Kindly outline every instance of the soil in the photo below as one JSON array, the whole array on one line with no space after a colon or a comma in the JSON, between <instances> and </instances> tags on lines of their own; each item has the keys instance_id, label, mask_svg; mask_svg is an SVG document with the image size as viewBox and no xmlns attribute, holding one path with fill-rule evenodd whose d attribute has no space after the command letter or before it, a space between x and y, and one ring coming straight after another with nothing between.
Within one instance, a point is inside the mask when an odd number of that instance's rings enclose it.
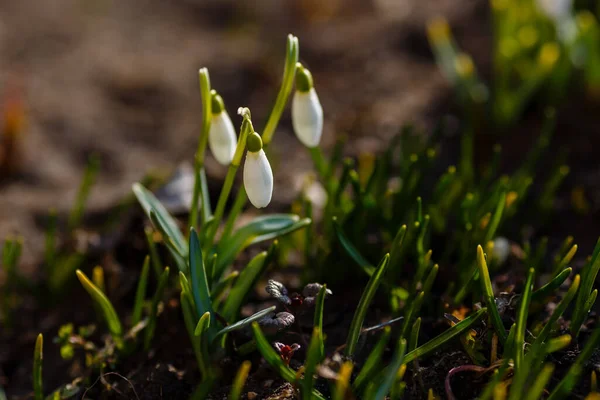
<instances>
[{"instance_id":1,"label":"soil","mask_svg":"<svg viewBox=\"0 0 600 400\"><path fill-rule=\"evenodd\" d=\"M220 91L232 116L239 105L250 107L257 127L262 125L278 89L286 34L290 32L300 37L301 61L311 69L327 116L323 142L326 153L341 135L348 136L347 155L380 150L404 123L412 123L428 132L442 116L456 114L450 88L436 67L425 36L424 22L436 15L446 15L461 47L474 56L485 77L489 77L490 35L487 2L438 0L429 2L380 0L369 1L267 0L245 3L228 0L139 0L124 2L109 0L0 1L0 81L5 92L15 89L22 95L26 109L26 127L19 141L17 169L0 180L0 238L17 233L25 238L20 271L33 282L42 279L43 234L49 209L56 209L64 225L89 154L98 154L102 168L91 195L84 230L99 233L104 245L90 248L89 266L100 263L108 272L108 291L121 315L128 315L146 246L143 231L145 220L137 208L126 214L118 231L99 231L100 223L130 191L131 185L150 170L171 171L184 160L192 160L198 137L202 109L196 81L198 67L209 67L212 86ZM556 248L566 235L573 235L580 246L579 254L589 254L600 232L600 168L594 151L600 144L595 118L599 102L576 90L560 109L553 149L569 150L570 177L560 192L556 215L543 229L530 232L533 239L548 235L550 248ZM33 296L26 296L15 313L19 316L12 328L0 327L0 383L11 400L31 398L31 356L37 332L45 333L44 384L49 391L81 375L85 369L80 353L75 363L62 360L57 346L51 343L62 323L71 322L78 326L96 322L88 295L76 284L55 304L42 304ZM90 384L86 399L185 399L194 391L199 375L183 324L176 293L172 293L161 315L151 351L139 352L123 361L114 372ZM294 138L288 113L284 114L272 147L276 189L271 211L288 211L311 167L310 158ZM482 134L477 139L477 162L485 162L492 143L501 142L507 172L522 161L539 131L541 107L534 103L526 112L523 124L500 135ZM410 398L425 397L423 389L431 388L441 396L448 369L470 362L458 343L407 371ZM329 354L343 342L361 289L349 289L349 293L336 293L326 305ZM293 390L255 357L245 392L256 392L257 398L293 398ZM422 322L422 341L432 338L448 326L437 311ZM452 378L454 393L471 399L479 389L467 373ZM582 188L590 207L586 214L574 213L570 197L574 188ZM217 188L226 171L209 157L207 167L210 185ZM456 162L457 137L445 137L443 166ZM377 299L369 324L386 320L386 299ZM228 386L213 389L212 399L227 398ZM257 309L265 304L259 290L250 305ZM234 371L238 360L225 360L224 371ZM299 274L293 269L285 269L292 283ZM545 159L544 168L554 165L553 153ZM583 382L580 393L586 393L590 382ZM508 227L517 239L524 233Z\"/></svg>"}]
</instances>

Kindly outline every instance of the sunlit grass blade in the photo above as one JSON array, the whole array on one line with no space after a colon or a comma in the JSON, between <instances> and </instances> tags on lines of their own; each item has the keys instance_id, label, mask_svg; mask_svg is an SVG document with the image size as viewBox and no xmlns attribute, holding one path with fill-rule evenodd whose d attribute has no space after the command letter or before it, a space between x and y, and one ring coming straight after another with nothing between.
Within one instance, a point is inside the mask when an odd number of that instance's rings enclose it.
<instances>
[{"instance_id":1,"label":"sunlit grass blade","mask_svg":"<svg viewBox=\"0 0 600 400\"><path fill-rule=\"evenodd\" d=\"M230 236L228 240L220 242L216 252L219 256L215 273L216 278L220 277L226 267L230 265L237 255L244 249L250 245L280 237L307 226L311 223L311 220L306 218L302 219L296 215L290 214L270 214L272 215L261 216L256 218L246 225L240 228Z\"/></svg>"},{"instance_id":2,"label":"sunlit grass blade","mask_svg":"<svg viewBox=\"0 0 600 400\"><path fill-rule=\"evenodd\" d=\"M160 226L155 226L165 237L166 235L165 241L170 240L179 254L183 257L187 257L187 243L177 224L173 218L153 194L139 183L135 183L132 187L134 193L140 204L149 218L152 210L156 215L156 220L151 222L158 224Z\"/></svg>"},{"instance_id":3,"label":"sunlit grass blade","mask_svg":"<svg viewBox=\"0 0 600 400\"><path fill-rule=\"evenodd\" d=\"M244 386L251 368L251 362L246 360L242 364L238 370L233 382L228 399L229 400L240 400Z\"/></svg>"},{"instance_id":4,"label":"sunlit grass blade","mask_svg":"<svg viewBox=\"0 0 600 400\"><path fill-rule=\"evenodd\" d=\"M234 320L237 316L244 300L245 300L249 292L254 286L256 282L266 269L267 265L265 262L267 258L267 252L263 251L254 257L241 272L239 277L233 285L223 305L222 311L220 313L225 319L230 322Z\"/></svg>"},{"instance_id":5,"label":"sunlit grass blade","mask_svg":"<svg viewBox=\"0 0 600 400\"><path fill-rule=\"evenodd\" d=\"M340 368L333 392L332 396L332 400L344 400L347 398L350 385L350 380L352 373L353 367L353 363L349 361L345 361Z\"/></svg>"},{"instance_id":6,"label":"sunlit grass blade","mask_svg":"<svg viewBox=\"0 0 600 400\"><path fill-rule=\"evenodd\" d=\"M567 268L554 277L551 281L546 284L533 292L531 300L533 302L543 302L546 298L554 293L564 282L570 275L572 268Z\"/></svg>"},{"instance_id":7,"label":"sunlit grass blade","mask_svg":"<svg viewBox=\"0 0 600 400\"><path fill-rule=\"evenodd\" d=\"M554 274L555 275L565 267L569 264L575 255L578 249L578 245L574 244L569 250L562 259L560 259L553 272Z\"/></svg>"},{"instance_id":8,"label":"sunlit grass blade","mask_svg":"<svg viewBox=\"0 0 600 400\"><path fill-rule=\"evenodd\" d=\"M346 356L350 357L354 355L364 320L371 302L373 299L379 285L382 281L389 263L389 254L386 254L371 277L362 295L352 321L347 339L345 352Z\"/></svg>"},{"instance_id":9,"label":"sunlit grass blade","mask_svg":"<svg viewBox=\"0 0 600 400\"><path fill-rule=\"evenodd\" d=\"M85 274L81 270L77 270L76 274L82 285L102 311L103 315L108 327L116 342L120 342L123 331L122 328L121 323L115 310L111 302L101 290L93 284Z\"/></svg>"},{"instance_id":10,"label":"sunlit grass blade","mask_svg":"<svg viewBox=\"0 0 600 400\"><path fill-rule=\"evenodd\" d=\"M301 383L302 393L302 398L305 400L311 400L315 382L314 375L318 364L321 360L322 336L320 329L318 327L314 327L312 337L308 347L306 361L304 365L304 377Z\"/></svg>"},{"instance_id":11,"label":"sunlit grass blade","mask_svg":"<svg viewBox=\"0 0 600 400\"><path fill-rule=\"evenodd\" d=\"M600 239L599 239L594 249L593 255L589 261L584 267L581 273L581 286L577 296L574 312L572 317L570 329L573 336L577 337L581 328L589 311L586 307L586 303L589 303L592 292L592 288L599 270L600 270Z\"/></svg>"},{"instance_id":12,"label":"sunlit grass blade","mask_svg":"<svg viewBox=\"0 0 600 400\"><path fill-rule=\"evenodd\" d=\"M415 316L418 315L421 306L424 300L425 292L419 292L416 297L411 303L406 313L405 318L403 323L403 327L400 336L403 337L407 337L407 335L411 326L412 321Z\"/></svg>"},{"instance_id":13,"label":"sunlit grass blade","mask_svg":"<svg viewBox=\"0 0 600 400\"><path fill-rule=\"evenodd\" d=\"M480 275L479 279L481 283L485 298L486 305L488 306L489 314L492 324L502 344L505 343L507 334L498 311L489 274L489 272L482 247L479 245L477 248L477 264Z\"/></svg>"},{"instance_id":14,"label":"sunlit grass blade","mask_svg":"<svg viewBox=\"0 0 600 400\"><path fill-rule=\"evenodd\" d=\"M146 293L150 263L150 256L147 255L144 260L143 266L136 291L134 307L133 309L131 326L135 326L140 322L142 315L143 307L145 299Z\"/></svg>"},{"instance_id":15,"label":"sunlit grass blade","mask_svg":"<svg viewBox=\"0 0 600 400\"><path fill-rule=\"evenodd\" d=\"M382 335L373 349L367 358L360 371L353 383L352 386L354 392L359 392L368 382L372 380L379 370L378 368L390 337L391 331L391 327L386 327L384 330Z\"/></svg>"},{"instance_id":16,"label":"sunlit grass blade","mask_svg":"<svg viewBox=\"0 0 600 400\"><path fill-rule=\"evenodd\" d=\"M237 281L240 274L240 271L233 271L227 275L220 280L211 290L211 298L213 309L217 309L221 300L221 296Z\"/></svg>"},{"instance_id":17,"label":"sunlit grass blade","mask_svg":"<svg viewBox=\"0 0 600 400\"><path fill-rule=\"evenodd\" d=\"M257 322L252 323L252 328L257 347L265 360L271 367L277 371L282 378L291 383L295 384L296 380L296 373L284 363L280 355L276 353L273 347L271 346L262 332ZM324 398L317 390L313 390L312 394L314 399L324 400Z\"/></svg>"},{"instance_id":18,"label":"sunlit grass blade","mask_svg":"<svg viewBox=\"0 0 600 400\"><path fill-rule=\"evenodd\" d=\"M564 377L554 389L548 398L548 400L557 400L565 398L569 396L577 383L578 383L584 368L585 362L589 359L600 343L600 328L596 328L585 344L581 352Z\"/></svg>"},{"instance_id":19,"label":"sunlit grass blade","mask_svg":"<svg viewBox=\"0 0 600 400\"><path fill-rule=\"evenodd\" d=\"M203 379L210 379L212 376L212 372L210 364L209 351L209 341L208 332L211 322L211 315L208 311L202 315L197 324L194 330L194 335L198 338L192 338L193 341L198 339L199 343L200 356L199 361L200 365L200 369Z\"/></svg>"},{"instance_id":20,"label":"sunlit grass blade","mask_svg":"<svg viewBox=\"0 0 600 400\"><path fill-rule=\"evenodd\" d=\"M553 313L541 331L536 338L536 342L544 342L551 332L557 320L562 316L569 305L574 298L578 290L580 283L580 275L576 275L573 280L573 282L570 287L565 296L561 301L555 308Z\"/></svg>"},{"instance_id":21,"label":"sunlit grass blade","mask_svg":"<svg viewBox=\"0 0 600 400\"><path fill-rule=\"evenodd\" d=\"M554 370L554 364L545 364L542 370L535 379L532 385L529 390L522 398L525 399L539 399L541 398Z\"/></svg>"},{"instance_id":22,"label":"sunlit grass blade","mask_svg":"<svg viewBox=\"0 0 600 400\"><path fill-rule=\"evenodd\" d=\"M164 292L168 282L169 276L169 267L166 267L163 272L158 282L157 288L152 300L149 317L148 324L146 328L145 336L144 341L144 347L147 351L149 349L154 333L156 327L156 323L158 316L158 308L159 304L162 299Z\"/></svg>"},{"instance_id":23,"label":"sunlit grass blade","mask_svg":"<svg viewBox=\"0 0 600 400\"><path fill-rule=\"evenodd\" d=\"M34 399L37 400L44 400L43 391L42 371L43 357L43 335L40 333L37 337L35 345L33 363L33 377Z\"/></svg>"},{"instance_id":24,"label":"sunlit grass blade","mask_svg":"<svg viewBox=\"0 0 600 400\"><path fill-rule=\"evenodd\" d=\"M214 341L221 336L230 332L241 329L245 327L253 322L258 320L275 311L276 306L272 306L268 308L260 311L252 315L233 324L229 325L218 332L215 336Z\"/></svg>"},{"instance_id":25,"label":"sunlit grass blade","mask_svg":"<svg viewBox=\"0 0 600 400\"><path fill-rule=\"evenodd\" d=\"M190 276L192 292L196 309L198 315L202 315L207 312L212 312L212 306L209 288L200 243L195 228L190 228L189 249L189 258Z\"/></svg>"},{"instance_id":26,"label":"sunlit grass blade","mask_svg":"<svg viewBox=\"0 0 600 400\"><path fill-rule=\"evenodd\" d=\"M444 332L428 342L418 347L414 350L409 352L404 359L404 363L408 363L416 359L425 355L439 347L469 328L475 323L487 312L487 308L483 308L461 321Z\"/></svg>"},{"instance_id":27,"label":"sunlit grass blade","mask_svg":"<svg viewBox=\"0 0 600 400\"><path fill-rule=\"evenodd\" d=\"M523 362L525 341L525 335L529 306L531 299L531 294L533 287L533 280L535 273L534 269L530 267L518 310L517 315L515 335L515 369L518 371Z\"/></svg>"},{"instance_id":28,"label":"sunlit grass blade","mask_svg":"<svg viewBox=\"0 0 600 400\"><path fill-rule=\"evenodd\" d=\"M91 155L85 168L84 173L77 195L76 199L68 218L68 226L69 230L72 230L80 225L85 209L86 203L89 197L90 191L94 183L100 167L100 161L97 155Z\"/></svg>"}]
</instances>

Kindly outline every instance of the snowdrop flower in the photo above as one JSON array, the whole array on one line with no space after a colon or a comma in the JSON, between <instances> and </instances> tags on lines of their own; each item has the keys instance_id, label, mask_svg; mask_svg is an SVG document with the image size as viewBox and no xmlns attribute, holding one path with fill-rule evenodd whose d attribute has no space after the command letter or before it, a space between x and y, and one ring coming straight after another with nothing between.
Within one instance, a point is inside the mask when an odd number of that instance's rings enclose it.
<instances>
[{"instance_id":1,"label":"snowdrop flower","mask_svg":"<svg viewBox=\"0 0 600 400\"><path fill-rule=\"evenodd\" d=\"M271 167L262 146L262 140L259 134L254 132L247 136L246 145L248 150L245 161L243 175L244 186L250 202L257 208L264 208L270 203L273 190L273 175Z\"/></svg>"},{"instance_id":2,"label":"snowdrop flower","mask_svg":"<svg viewBox=\"0 0 600 400\"><path fill-rule=\"evenodd\" d=\"M296 70L296 90L293 97L292 104L292 122L295 134L304 145L310 148L318 146L321 138L323 126L323 110L313 84L312 74L299 63Z\"/></svg>"},{"instance_id":3,"label":"snowdrop flower","mask_svg":"<svg viewBox=\"0 0 600 400\"><path fill-rule=\"evenodd\" d=\"M233 158L235 152L237 140L233 124L224 106L223 100L216 91L211 90L212 116L208 140L209 147L216 160L223 165L229 165Z\"/></svg>"},{"instance_id":4,"label":"snowdrop flower","mask_svg":"<svg viewBox=\"0 0 600 400\"><path fill-rule=\"evenodd\" d=\"M543 12L550 18L558 22L564 19L569 16L572 8L573 0L537 0L536 2L539 9Z\"/></svg>"}]
</instances>

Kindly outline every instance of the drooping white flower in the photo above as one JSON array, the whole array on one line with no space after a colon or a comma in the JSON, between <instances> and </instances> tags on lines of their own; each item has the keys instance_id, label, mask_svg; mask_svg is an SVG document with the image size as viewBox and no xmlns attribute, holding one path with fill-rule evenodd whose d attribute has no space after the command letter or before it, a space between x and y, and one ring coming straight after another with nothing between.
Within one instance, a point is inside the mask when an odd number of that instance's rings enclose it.
<instances>
[{"instance_id":1,"label":"drooping white flower","mask_svg":"<svg viewBox=\"0 0 600 400\"><path fill-rule=\"evenodd\" d=\"M573 1L571 0L537 0L536 2L539 9L540 9L550 18L557 22L559 22L564 19L570 15L572 9Z\"/></svg>"},{"instance_id":2,"label":"drooping white flower","mask_svg":"<svg viewBox=\"0 0 600 400\"><path fill-rule=\"evenodd\" d=\"M273 175L271 167L262 146L262 141L257 133L254 132L247 137L247 146L248 150L246 156L243 174L244 185L249 201L257 208L265 208L270 202L272 197L273 187Z\"/></svg>"},{"instance_id":3,"label":"drooping white flower","mask_svg":"<svg viewBox=\"0 0 600 400\"><path fill-rule=\"evenodd\" d=\"M223 165L229 165L233 158L235 151L237 140L233 124L227 112L224 107L223 101L220 95L213 91L212 96L212 116L208 140L209 147L213 155L218 162Z\"/></svg>"},{"instance_id":4,"label":"drooping white flower","mask_svg":"<svg viewBox=\"0 0 600 400\"><path fill-rule=\"evenodd\" d=\"M323 110L316 92L314 88L312 77L309 71L300 64L298 64L296 72L296 89L292 101L292 122L295 134L304 145L310 148L318 146L321 138L323 127Z\"/></svg>"}]
</instances>

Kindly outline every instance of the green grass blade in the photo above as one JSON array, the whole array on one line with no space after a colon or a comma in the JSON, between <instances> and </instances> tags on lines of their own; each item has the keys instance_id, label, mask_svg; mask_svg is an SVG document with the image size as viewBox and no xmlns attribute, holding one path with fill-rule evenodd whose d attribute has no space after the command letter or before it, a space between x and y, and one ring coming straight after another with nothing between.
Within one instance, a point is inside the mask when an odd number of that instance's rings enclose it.
<instances>
[{"instance_id":1,"label":"green grass blade","mask_svg":"<svg viewBox=\"0 0 600 400\"><path fill-rule=\"evenodd\" d=\"M238 370L233 382L228 399L229 400L240 400L244 386L251 368L251 362L247 360L242 363L242 364Z\"/></svg>"},{"instance_id":2,"label":"green grass blade","mask_svg":"<svg viewBox=\"0 0 600 400\"><path fill-rule=\"evenodd\" d=\"M412 351L416 349L418 344L418 339L420 328L421 323L421 319L420 317L415 320L410 336L409 341L409 351Z\"/></svg>"},{"instance_id":3,"label":"green grass blade","mask_svg":"<svg viewBox=\"0 0 600 400\"><path fill-rule=\"evenodd\" d=\"M146 328L146 334L144 338L144 347L147 351L150 347L150 344L154 335L154 331L156 328L156 320L158 317L158 305L162 299L164 293L166 288L169 281L169 267L166 267L159 279L156 291L152 297L152 304L150 307L150 315L148 321L148 325Z\"/></svg>"},{"instance_id":4,"label":"green grass blade","mask_svg":"<svg viewBox=\"0 0 600 400\"><path fill-rule=\"evenodd\" d=\"M381 337L367 358L358 375L352 385L353 392L359 392L368 382L372 380L377 373L381 363L382 357L390 337L391 331L391 327L386 327Z\"/></svg>"},{"instance_id":5,"label":"green grass blade","mask_svg":"<svg viewBox=\"0 0 600 400\"><path fill-rule=\"evenodd\" d=\"M228 240L220 242L216 251L219 256L215 273L216 278L220 277L225 269L229 266L241 251L250 245L269 240L275 239L305 227L309 225L312 221L308 218L300 219L299 216L291 214L274 214L258 217L232 234Z\"/></svg>"},{"instance_id":6,"label":"green grass blade","mask_svg":"<svg viewBox=\"0 0 600 400\"><path fill-rule=\"evenodd\" d=\"M272 306L268 308L260 311L248 317L226 327L219 331L215 336L214 341L221 336L230 332L241 329L255 321L256 321L273 312L276 310L276 306Z\"/></svg>"},{"instance_id":7,"label":"green grass blade","mask_svg":"<svg viewBox=\"0 0 600 400\"><path fill-rule=\"evenodd\" d=\"M296 373L284 363L280 356L269 343L260 328L257 322L252 323L252 328L256 343L256 345L266 362L274 369L278 372L281 377L292 384L296 384ZM324 400L324 398L317 390L313 390L312 394L314 399Z\"/></svg>"},{"instance_id":8,"label":"green grass blade","mask_svg":"<svg viewBox=\"0 0 600 400\"><path fill-rule=\"evenodd\" d=\"M150 256L147 255L144 260L142 270L136 291L134 307L133 309L131 326L133 327L139 323L141 319L146 292L147 286L150 263Z\"/></svg>"},{"instance_id":9,"label":"green grass blade","mask_svg":"<svg viewBox=\"0 0 600 400\"><path fill-rule=\"evenodd\" d=\"M196 309L198 315L202 315L207 312L212 313L212 306L209 288L200 244L196 230L193 228L190 229L189 248L189 257L190 275L192 292Z\"/></svg>"},{"instance_id":10,"label":"green grass blade","mask_svg":"<svg viewBox=\"0 0 600 400\"><path fill-rule=\"evenodd\" d=\"M164 292L168 282L169 276L169 267L166 267L163 272L159 280L156 291L153 297L150 312L148 324L146 328L145 336L144 341L144 347L147 351L149 349L154 333L156 327L156 323L158 315L158 308L159 304L162 299Z\"/></svg>"},{"instance_id":11,"label":"green grass blade","mask_svg":"<svg viewBox=\"0 0 600 400\"><path fill-rule=\"evenodd\" d=\"M558 274L549 282L545 285L533 292L532 295L531 301L536 303L539 302L543 302L546 298L554 293L564 282L570 275L572 268L567 268Z\"/></svg>"},{"instance_id":12,"label":"green grass blade","mask_svg":"<svg viewBox=\"0 0 600 400\"><path fill-rule=\"evenodd\" d=\"M211 298L213 309L218 309L220 298L234 283L238 278L240 274L239 271L233 271L221 279L221 281L216 284L211 291Z\"/></svg>"},{"instance_id":13,"label":"green grass blade","mask_svg":"<svg viewBox=\"0 0 600 400\"><path fill-rule=\"evenodd\" d=\"M563 314L571 302L574 298L578 290L580 283L580 275L576 275L573 280L573 282L570 287L565 296L561 301L556 307L553 313L544 327L537 337L535 342L544 342L550 334L553 327L556 322Z\"/></svg>"},{"instance_id":14,"label":"green grass blade","mask_svg":"<svg viewBox=\"0 0 600 400\"><path fill-rule=\"evenodd\" d=\"M145 234L149 250L150 256L155 274L156 279L158 279L162 273L162 261L158 252L156 244L154 240L154 230L150 227L145 227Z\"/></svg>"},{"instance_id":15,"label":"green grass blade","mask_svg":"<svg viewBox=\"0 0 600 400\"><path fill-rule=\"evenodd\" d=\"M362 295L352 321L347 339L345 352L346 356L350 357L354 355L364 320L371 302L375 295L377 288L382 281L389 263L389 254L386 254L371 277Z\"/></svg>"},{"instance_id":16,"label":"green grass blade","mask_svg":"<svg viewBox=\"0 0 600 400\"><path fill-rule=\"evenodd\" d=\"M542 370L536 378L533 384L523 398L526 399L541 399L544 392L545 388L549 381L551 377L554 370L554 364L545 364Z\"/></svg>"},{"instance_id":17,"label":"green grass blade","mask_svg":"<svg viewBox=\"0 0 600 400\"><path fill-rule=\"evenodd\" d=\"M596 328L592 334L588 339L581 352L564 377L554 389L548 398L548 400L557 400L565 398L569 396L577 383L578 383L584 368L583 369L585 363L591 356L596 349L600 344L600 328Z\"/></svg>"},{"instance_id":18,"label":"green grass blade","mask_svg":"<svg viewBox=\"0 0 600 400\"><path fill-rule=\"evenodd\" d=\"M405 339L401 338L398 345L393 359L391 363L387 368L387 370L382 381L373 397L368 397L377 400L382 400L386 397L390 390L396 378L398 369L400 368L404 361L406 350L407 344Z\"/></svg>"},{"instance_id":19,"label":"green grass blade","mask_svg":"<svg viewBox=\"0 0 600 400\"><path fill-rule=\"evenodd\" d=\"M315 382L314 375L318 364L321 360L322 336L320 329L318 327L314 327L310 343L307 351L307 355L305 364L304 377L301 383L302 395L303 400L311 400Z\"/></svg>"},{"instance_id":20,"label":"green grass blade","mask_svg":"<svg viewBox=\"0 0 600 400\"><path fill-rule=\"evenodd\" d=\"M34 353L33 366L33 376L34 398L36 400L44 400L43 391L42 371L43 357L43 335L40 333L37 337L35 345Z\"/></svg>"},{"instance_id":21,"label":"green grass blade","mask_svg":"<svg viewBox=\"0 0 600 400\"><path fill-rule=\"evenodd\" d=\"M522 295L517 314L515 337L515 370L518 372L523 363L525 339L525 334L527 323L528 311L531 298L531 294L533 287L533 280L535 273L534 269L530 267L528 274L524 290Z\"/></svg>"},{"instance_id":22,"label":"green grass blade","mask_svg":"<svg viewBox=\"0 0 600 400\"><path fill-rule=\"evenodd\" d=\"M371 276L375 270L374 266L363 257L358 250L350 241L344 233L342 228L337 221L337 219L333 219L333 224L335 232L342 246L349 256L364 270L367 275Z\"/></svg>"},{"instance_id":23,"label":"green grass blade","mask_svg":"<svg viewBox=\"0 0 600 400\"><path fill-rule=\"evenodd\" d=\"M487 308L483 308L461 321L433 339L412 351L409 352L404 358L404 363L408 363L416 359L425 355L439 347L469 328L483 316L487 312Z\"/></svg>"},{"instance_id":24,"label":"green grass blade","mask_svg":"<svg viewBox=\"0 0 600 400\"><path fill-rule=\"evenodd\" d=\"M554 270L554 274L556 274L564 268L572 259L576 253L578 249L578 245L574 244L570 249L565 255L559 262L555 268Z\"/></svg>"},{"instance_id":25,"label":"green grass blade","mask_svg":"<svg viewBox=\"0 0 600 400\"><path fill-rule=\"evenodd\" d=\"M257 281L264 272L267 266L266 262L267 256L267 252L263 251L253 258L241 272L239 277L233 285L224 303L223 308L220 314L229 322L233 321L238 316L240 308Z\"/></svg>"},{"instance_id":26,"label":"green grass blade","mask_svg":"<svg viewBox=\"0 0 600 400\"><path fill-rule=\"evenodd\" d=\"M192 300L187 296L184 290L180 294L180 299L182 312L184 317L184 322L189 335L194 352L198 365L200 371L202 371L204 367L204 363L199 341L195 337L194 333L196 322L197 324L198 319L195 315L195 311L192 304Z\"/></svg>"},{"instance_id":27,"label":"green grass blade","mask_svg":"<svg viewBox=\"0 0 600 400\"><path fill-rule=\"evenodd\" d=\"M314 327L319 329L320 336L321 352L321 356L325 355L324 354L324 349L323 326L323 322L324 304L327 288L324 284L319 291L316 299L315 306L314 322L313 323Z\"/></svg>"},{"instance_id":28,"label":"green grass blade","mask_svg":"<svg viewBox=\"0 0 600 400\"><path fill-rule=\"evenodd\" d=\"M170 239L178 253L185 258L187 255L187 243L177 224L173 218L155 196L148 190L139 183L135 183L132 187L134 193L140 204L149 218L152 210L156 215L156 220L152 221L155 225L157 222L159 226L155 226L163 235ZM167 240L165 237L165 243Z\"/></svg>"},{"instance_id":29,"label":"green grass blade","mask_svg":"<svg viewBox=\"0 0 600 400\"><path fill-rule=\"evenodd\" d=\"M123 332L121 324L117 314L111 302L101 290L93 284L85 274L81 270L77 270L76 274L83 287L87 291L94 301L102 311L104 315L103 315L110 332L118 343L119 342Z\"/></svg>"},{"instance_id":30,"label":"green grass blade","mask_svg":"<svg viewBox=\"0 0 600 400\"><path fill-rule=\"evenodd\" d=\"M194 336L198 337L198 339L191 338L194 340L199 340L200 353L200 357L199 362L201 365L200 370L202 374L203 379L207 379L211 377L212 373L210 365L209 350L209 342L208 331L210 327L211 315L208 311L202 315L198 322L194 331Z\"/></svg>"},{"instance_id":31,"label":"green grass blade","mask_svg":"<svg viewBox=\"0 0 600 400\"><path fill-rule=\"evenodd\" d=\"M421 306L424 300L425 292L419 292L419 293L410 305L410 307L407 311L403 324L403 327L400 336L406 338L413 319L419 312Z\"/></svg>"},{"instance_id":32,"label":"green grass blade","mask_svg":"<svg viewBox=\"0 0 600 400\"><path fill-rule=\"evenodd\" d=\"M98 157L94 155L91 155L85 168L84 173L77 195L73 208L72 208L68 218L68 228L70 231L79 226L83 217L86 203L89 197L90 191L94 183L100 167L100 161Z\"/></svg>"},{"instance_id":33,"label":"green grass blade","mask_svg":"<svg viewBox=\"0 0 600 400\"><path fill-rule=\"evenodd\" d=\"M497 308L487 265L482 247L479 245L477 248L477 264L480 275L480 280L485 297L485 301L489 311L489 316L501 343L505 343L507 334Z\"/></svg>"},{"instance_id":34,"label":"green grass blade","mask_svg":"<svg viewBox=\"0 0 600 400\"><path fill-rule=\"evenodd\" d=\"M488 241L493 240L495 236L501 220L504 210L506 202L506 193L502 192L499 197L498 203L490 221L488 229L485 235L483 243L487 243Z\"/></svg>"}]
</instances>

